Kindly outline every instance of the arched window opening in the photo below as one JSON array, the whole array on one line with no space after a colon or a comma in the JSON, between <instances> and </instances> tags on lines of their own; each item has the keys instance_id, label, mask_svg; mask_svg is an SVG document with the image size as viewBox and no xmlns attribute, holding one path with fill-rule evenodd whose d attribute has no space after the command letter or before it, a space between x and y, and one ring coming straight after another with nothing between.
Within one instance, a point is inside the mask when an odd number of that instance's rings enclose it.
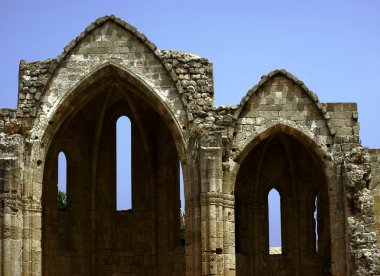
<instances>
[{"instance_id":1,"label":"arched window opening","mask_svg":"<svg viewBox=\"0 0 380 276\"><path fill-rule=\"evenodd\" d=\"M179 170L180 196L180 225L179 229L180 243L181 245L185 245L185 203L184 184L184 180L182 166L181 162L179 162Z\"/></svg>"},{"instance_id":2,"label":"arched window opening","mask_svg":"<svg viewBox=\"0 0 380 276\"><path fill-rule=\"evenodd\" d=\"M117 174L116 181L116 205L117 211L120 211L132 209L132 184L131 169L132 165L131 150L131 122L129 118L125 116L121 116L117 121L116 126L116 173Z\"/></svg>"},{"instance_id":3,"label":"arched window opening","mask_svg":"<svg viewBox=\"0 0 380 276\"><path fill-rule=\"evenodd\" d=\"M66 210L67 208L67 160L64 152L60 152L58 155L58 187L57 202L57 206L58 210Z\"/></svg>"},{"instance_id":4,"label":"arched window opening","mask_svg":"<svg viewBox=\"0 0 380 276\"><path fill-rule=\"evenodd\" d=\"M179 174L180 180L180 197L181 209L182 213L185 213L185 201L184 184L184 179L183 175L182 166L181 162L179 162L179 166L180 176Z\"/></svg>"},{"instance_id":5,"label":"arched window opening","mask_svg":"<svg viewBox=\"0 0 380 276\"><path fill-rule=\"evenodd\" d=\"M313 216L314 220L314 235L315 247L315 252L318 252L318 230L319 232L318 225L318 195L316 195L314 201L314 212Z\"/></svg>"},{"instance_id":6,"label":"arched window opening","mask_svg":"<svg viewBox=\"0 0 380 276\"><path fill-rule=\"evenodd\" d=\"M273 188L268 194L268 218L269 240L269 254L272 255L278 254L282 254L282 235L281 230L282 232L281 221L281 200L279 192Z\"/></svg>"}]
</instances>

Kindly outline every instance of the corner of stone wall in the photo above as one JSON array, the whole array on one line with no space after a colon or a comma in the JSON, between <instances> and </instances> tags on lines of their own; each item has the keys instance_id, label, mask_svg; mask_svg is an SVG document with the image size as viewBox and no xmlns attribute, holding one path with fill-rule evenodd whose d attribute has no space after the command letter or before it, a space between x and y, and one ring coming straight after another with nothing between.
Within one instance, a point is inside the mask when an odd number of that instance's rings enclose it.
<instances>
[{"instance_id":1,"label":"corner of stone wall","mask_svg":"<svg viewBox=\"0 0 380 276\"><path fill-rule=\"evenodd\" d=\"M341 169L346 220L346 227L347 257L351 266L347 268L349 275L380 275L380 254L377 244L374 210L374 202L371 190L371 174L372 158L370 152L360 144L358 113L356 103L326 103L326 109L332 131L334 143L332 149L337 170Z\"/></svg>"},{"instance_id":2,"label":"corner of stone wall","mask_svg":"<svg viewBox=\"0 0 380 276\"><path fill-rule=\"evenodd\" d=\"M192 54L170 50L161 50L161 54L166 68L174 75L173 79L177 80L176 86L182 95L182 98L188 113L193 121L193 125L199 128L212 128L214 124L215 119L213 116L214 94L213 73L212 63L206 59Z\"/></svg>"},{"instance_id":3,"label":"corner of stone wall","mask_svg":"<svg viewBox=\"0 0 380 276\"><path fill-rule=\"evenodd\" d=\"M331 129L332 135L340 136L344 136L359 135L359 131L360 127L359 125L358 118L357 103L326 103L327 116L329 119L329 125Z\"/></svg>"},{"instance_id":4,"label":"corner of stone wall","mask_svg":"<svg viewBox=\"0 0 380 276\"><path fill-rule=\"evenodd\" d=\"M231 141L232 139L236 120L234 116L239 107L239 106L235 105L233 106L219 106L215 108L215 124L220 127L225 129L226 133L225 134Z\"/></svg>"}]
</instances>

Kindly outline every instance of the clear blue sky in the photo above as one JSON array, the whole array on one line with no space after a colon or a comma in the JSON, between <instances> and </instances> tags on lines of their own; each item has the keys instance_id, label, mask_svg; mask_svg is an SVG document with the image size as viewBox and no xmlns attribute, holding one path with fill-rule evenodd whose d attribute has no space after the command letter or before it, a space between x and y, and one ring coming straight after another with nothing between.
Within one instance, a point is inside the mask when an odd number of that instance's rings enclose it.
<instances>
[{"instance_id":1,"label":"clear blue sky","mask_svg":"<svg viewBox=\"0 0 380 276\"><path fill-rule=\"evenodd\" d=\"M361 123L361 137L364 145L371 147L380 147L380 127L375 126L380 117L379 99L380 53L380 0L326 0L252 1L148 1L116 0L112 1L68 0L59 1L43 0L24 1L16 0L0 0L0 31L1 35L0 52L0 107L15 107L17 98L17 88L18 66L20 60L35 61L57 56L67 44L97 18L109 14L115 14L136 27L161 49L174 49L194 53L207 58L214 63L215 85L215 100L218 105L237 104L247 91L257 83L262 75L279 68L284 68L304 81L307 86L317 94L322 102L357 102L359 106L359 119Z\"/></svg>"},{"instance_id":2,"label":"clear blue sky","mask_svg":"<svg viewBox=\"0 0 380 276\"><path fill-rule=\"evenodd\" d=\"M260 80L260 76L278 68L284 68L304 81L306 85L318 95L321 102L357 102L359 106L359 118L361 125L361 137L363 144L372 148L380 147L380 128L378 124L380 117L379 99L380 61L380 0L349 0L227 1L156 1L116 0L112 1L68 0L57 1L45 0L22 1L18 0L0 0L0 32L1 36L0 51L0 107L15 107L17 99L18 65L20 60L35 61L57 56L65 46L97 18L109 14L113 14L127 21L143 33L161 49L173 49L193 53L207 58L214 63L215 91L215 100L217 105L238 104L247 91Z\"/></svg>"}]
</instances>

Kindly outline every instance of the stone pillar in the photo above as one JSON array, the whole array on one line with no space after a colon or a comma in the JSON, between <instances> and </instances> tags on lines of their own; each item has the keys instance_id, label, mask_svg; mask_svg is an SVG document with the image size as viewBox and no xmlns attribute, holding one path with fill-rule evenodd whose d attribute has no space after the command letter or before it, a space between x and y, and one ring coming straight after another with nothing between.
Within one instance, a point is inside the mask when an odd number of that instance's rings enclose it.
<instances>
[{"instance_id":1,"label":"stone pillar","mask_svg":"<svg viewBox=\"0 0 380 276\"><path fill-rule=\"evenodd\" d=\"M184 182L185 190L185 206L186 210L185 215L185 231L186 229L185 237L186 243L185 250L186 276L196 276L201 275L202 271L201 254L201 230L200 223L201 225L199 194L200 194L198 165L195 161L191 161L191 163L183 165Z\"/></svg>"},{"instance_id":2,"label":"stone pillar","mask_svg":"<svg viewBox=\"0 0 380 276\"><path fill-rule=\"evenodd\" d=\"M230 159L229 162L223 162L223 186L224 210L223 220L224 242L223 246L224 252L224 275L231 276L236 274L236 263L235 236L235 199L234 194L237 172L239 168L239 164Z\"/></svg>"},{"instance_id":3,"label":"stone pillar","mask_svg":"<svg viewBox=\"0 0 380 276\"><path fill-rule=\"evenodd\" d=\"M223 218L224 214L223 210L224 206L223 189L223 181L222 158L223 151L222 140L222 134L218 132L203 134L200 141L199 158L201 189L200 199L201 207L201 239L202 261L202 275L224 275L224 229Z\"/></svg>"},{"instance_id":4,"label":"stone pillar","mask_svg":"<svg viewBox=\"0 0 380 276\"><path fill-rule=\"evenodd\" d=\"M16 135L8 136L0 133L0 274L4 276L18 275L22 275L22 244L23 222L22 191L22 176L21 172L22 164L23 140L20 135Z\"/></svg>"}]
</instances>

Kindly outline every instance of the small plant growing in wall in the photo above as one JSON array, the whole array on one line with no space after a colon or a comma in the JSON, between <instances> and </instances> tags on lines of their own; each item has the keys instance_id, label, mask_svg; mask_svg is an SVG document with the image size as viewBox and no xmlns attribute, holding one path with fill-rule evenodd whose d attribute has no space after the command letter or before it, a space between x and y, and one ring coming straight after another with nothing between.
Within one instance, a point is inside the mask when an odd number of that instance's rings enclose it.
<instances>
[{"instance_id":1,"label":"small plant growing in wall","mask_svg":"<svg viewBox=\"0 0 380 276\"><path fill-rule=\"evenodd\" d=\"M182 210L181 208L180 211L180 226L179 233L180 243L181 245L185 245L185 214Z\"/></svg>"},{"instance_id":2,"label":"small plant growing in wall","mask_svg":"<svg viewBox=\"0 0 380 276\"><path fill-rule=\"evenodd\" d=\"M67 197L65 192L59 190L58 192L57 205L58 210L66 210L67 208Z\"/></svg>"}]
</instances>

